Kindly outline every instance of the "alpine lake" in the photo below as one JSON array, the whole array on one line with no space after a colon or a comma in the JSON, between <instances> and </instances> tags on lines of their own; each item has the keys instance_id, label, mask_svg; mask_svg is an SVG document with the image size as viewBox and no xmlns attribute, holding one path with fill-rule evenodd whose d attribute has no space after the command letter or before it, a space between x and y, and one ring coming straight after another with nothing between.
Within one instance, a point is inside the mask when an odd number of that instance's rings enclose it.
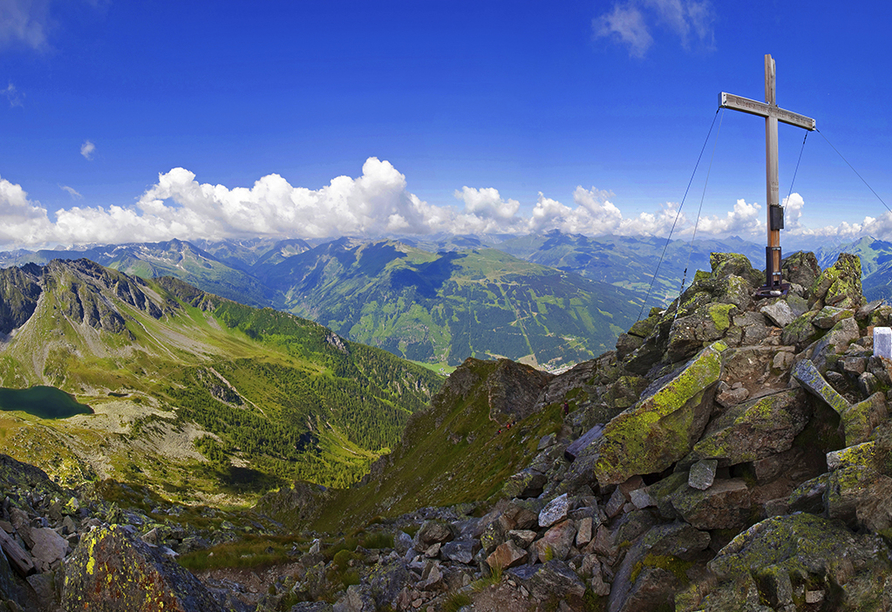
<instances>
[{"instance_id":1,"label":"alpine lake","mask_svg":"<svg viewBox=\"0 0 892 612\"><path fill-rule=\"evenodd\" d=\"M78 403L74 397L54 387L48 386L36 386L26 389L14 389L0 387L0 411L21 411L43 419L58 419L67 418L79 414L92 414L93 410L87 405Z\"/></svg>"}]
</instances>

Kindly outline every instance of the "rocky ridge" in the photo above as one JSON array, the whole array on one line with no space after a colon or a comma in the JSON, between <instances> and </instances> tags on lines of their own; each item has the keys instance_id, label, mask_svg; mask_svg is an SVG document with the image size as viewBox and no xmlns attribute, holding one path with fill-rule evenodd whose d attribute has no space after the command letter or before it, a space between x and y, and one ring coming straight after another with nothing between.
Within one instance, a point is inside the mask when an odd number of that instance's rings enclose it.
<instances>
[{"instance_id":1,"label":"rocky ridge","mask_svg":"<svg viewBox=\"0 0 892 612\"><path fill-rule=\"evenodd\" d=\"M60 522L44 526L66 542L66 553L30 572L27 588L13 571L0 571L0 588L8 609L81 609L88 592L118 605L91 609L157 609L135 605L136 596L115 583L114 558L148 569L128 574L153 586L174 610L248 609L355 612L378 610L763 610L886 610L892 608L892 423L888 420L892 385L892 362L872 356L872 327L892 324L892 306L863 302L858 258L845 255L823 272L812 254L798 253L784 261L785 276L793 285L788 295L757 301L751 296L762 278L741 255L713 254L711 273L698 272L691 287L666 310L655 310L620 337L615 350L559 376L544 375L517 391L511 364L488 367L471 360L458 369L430 410L479 399L474 380L482 376L489 419L518 429L544 411L560 411L563 422L534 441L522 466L493 494L477 502L419 509L396 517L367 517L347 535L320 534L295 550L294 562L271 580L265 593L250 594L212 574L203 574L204 587L157 555L171 542L130 516L82 517L74 539ZM1 526L33 559L36 553L10 519L24 503L30 524L43 520L53 504L36 501L21 489L7 489ZM304 486L293 493L299 498L301 522L310 525L332 499L330 492ZM364 485L350 490L357 496L374 495L376 481L402 469L399 450L381 462ZM42 608L30 608L20 590L37 593L49 573L58 587L43 589ZM413 444L412 422L402 446Z\"/></svg>"}]
</instances>

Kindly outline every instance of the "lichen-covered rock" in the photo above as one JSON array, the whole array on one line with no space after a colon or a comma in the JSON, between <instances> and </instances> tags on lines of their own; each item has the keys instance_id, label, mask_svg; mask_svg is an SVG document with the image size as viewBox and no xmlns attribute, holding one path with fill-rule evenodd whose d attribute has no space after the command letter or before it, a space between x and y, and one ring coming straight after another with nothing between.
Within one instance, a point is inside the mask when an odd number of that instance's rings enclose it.
<instances>
[{"instance_id":1,"label":"lichen-covered rock","mask_svg":"<svg viewBox=\"0 0 892 612\"><path fill-rule=\"evenodd\" d=\"M811 360L819 370L824 371L831 359L835 359L836 355L843 354L852 342L856 341L860 336L860 331L856 321L850 317L841 320L831 328L829 332L816 342L810 350Z\"/></svg>"},{"instance_id":2,"label":"lichen-covered rock","mask_svg":"<svg viewBox=\"0 0 892 612\"><path fill-rule=\"evenodd\" d=\"M887 420L889 416L885 398L882 393L876 393L862 401L853 405L842 414L842 423L845 434L846 445L851 446L868 441L877 426Z\"/></svg>"},{"instance_id":3,"label":"lichen-covered rock","mask_svg":"<svg viewBox=\"0 0 892 612\"><path fill-rule=\"evenodd\" d=\"M755 270L747 257L741 254L733 253L710 253L710 263L712 271L712 276L716 278L726 278L732 276L739 277L746 281L750 287L757 287L763 282L764 278L762 274Z\"/></svg>"},{"instance_id":4,"label":"lichen-covered rock","mask_svg":"<svg viewBox=\"0 0 892 612\"><path fill-rule=\"evenodd\" d=\"M782 265L783 278L791 283L800 285L804 287L811 287L815 281L821 274L821 270L818 264L816 256L811 252L798 251L792 254L783 260Z\"/></svg>"},{"instance_id":5,"label":"lichen-covered rock","mask_svg":"<svg viewBox=\"0 0 892 612\"><path fill-rule=\"evenodd\" d=\"M856 535L839 522L808 514L796 514L766 519L734 538L708 565L719 581L717 585L700 604L700 609L710 611L746 608L723 607L719 602L727 601L729 592L739 596L748 591L748 584L756 586L758 599L780 606L793 604L792 597L804 596L806 591L812 591L817 598L817 591L823 591L827 603L822 609L853 611L889 609L892 604L892 583L888 579L892 567L889 548L878 536ZM791 600L783 601L788 593Z\"/></svg>"},{"instance_id":6,"label":"lichen-covered rock","mask_svg":"<svg viewBox=\"0 0 892 612\"><path fill-rule=\"evenodd\" d=\"M595 466L595 475L601 485L618 484L637 474L648 474L662 471L687 454L702 432L711 413L711 392L721 376L722 354L728 347L719 342L705 349L674 376L660 384L653 393L648 395L633 407L620 414L606 425L597 450L598 460Z\"/></svg>"},{"instance_id":7,"label":"lichen-covered rock","mask_svg":"<svg viewBox=\"0 0 892 612\"><path fill-rule=\"evenodd\" d=\"M821 400L841 415L850 409L850 403L838 393L824 378L812 362L806 359L796 363L791 371L791 375L805 390Z\"/></svg>"},{"instance_id":8,"label":"lichen-covered rock","mask_svg":"<svg viewBox=\"0 0 892 612\"><path fill-rule=\"evenodd\" d=\"M196 577L154 548L129 534L121 525L95 529L85 534L78 547L66 563L64 583L62 589L62 608L67 611L116 612L122 610L133 612L154 612L158 610L169 610L183 612L211 612L223 609Z\"/></svg>"},{"instance_id":9,"label":"lichen-covered rock","mask_svg":"<svg viewBox=\"0 0 892 612\"><path fill-rule=\"evenodd\" d=\"M712 303L707 303L686 316L680 316L673 322L666 351L667 358L672 362L676 362L689 358L706 345L722 338L732 324L732 318L738 309L734 304Z\"/></svg>"},{"instance_id":10,"label":"lichen-covered rock","mask_svg":"<svg viewBox=\"0 0 892 612\"><path fill-rule=\"evenodd\" d=\"M813 283L810 290L810 304L822 307L826 305L835 306L841 308L858 308L863 302L861 279L861 266L860 259L855 255L847 253L840 253L837 262L832 266L824 271Z\"/></svg>"},{"instance_id":11,"label":"lichen-covered rock","mask_svg":"<svg viewBox=\"0 0 892 612\"><path fill-rule=\"evenodd\" d=\"M812 324L821 329L830 329L845 318L854 317L855 312L849 309L844 309L831 306L826 306L811 318Z\"/></svg>"},{"instance_id":12,"label":"lichen-covered rock","mask_svg":"<svg viewBox=\"0 0 892 612\"><path fill-rule=\"evenodd\" d=\"M803 393L798 390L788 390L744 403L730 408L710 424L701 439L696 443L688 460L717 459L722 467L750 461L756 461L787 450L791 447L796 436L805 428L810 414Z\"/></svg>"},{"instance_id":13,"label":"lichen-covered rock","mask_svg":"<svg viewBox=\"0 0 892 612\"><path fill-rule=\"evenodd\" d=\"M807 312L798 317L784 328L781 337L781 342L786 345L794 346L797 351L800 351L811 344L822 336L825 331L813 325L812 320L814 316L814 312Z\"/></svg>"},{"instance_id":14,"label":"lichen-covered rock","mask_svg":"<svg viewBox=\"0 0 892 612\"><path fill-rule=\"evenodd\" d=\"M742 478L715 481L711 487L702 491L687 487L681 487L672 494L671 503L680 515L691 525L700 530L727 529L739 529L745 525L750 515L752 503L750 492Z\"/></svg>"}]
</instances>

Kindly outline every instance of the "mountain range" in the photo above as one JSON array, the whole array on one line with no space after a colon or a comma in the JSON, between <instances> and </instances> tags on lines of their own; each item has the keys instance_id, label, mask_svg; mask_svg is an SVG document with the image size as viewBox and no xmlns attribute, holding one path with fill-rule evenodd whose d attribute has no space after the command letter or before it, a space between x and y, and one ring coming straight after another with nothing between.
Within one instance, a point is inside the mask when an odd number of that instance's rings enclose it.
<instances>
[{"instance_id":1,"label":"mountain range","mask_svg":"<svg viewBox=\"0 0 892 612\"><path fill-rule=\"evenodd\" d=\"M760 266L765 247L733 237L721 240L669 241L659 238L610 236L590 237L552 232L538 235L437 236L368 241L345 238L316 244L302 240L178 241L92 247L88 249L0 253L0 266L84 258L141 278L172 276L214 294L255 307L271 307L316 321L348 339L381 348L409 360L453 367L468 357L485 358L505 357L556 371L610 350L619 334L655 306L662 308L692 282L696 270L708 269L710 252L739 252ZM840 251L861 256L865 296L872 299L884 298L892 289L892 243L867 237L849 244L823 246L816 254L822 266L831 264Z\"/></svg>"}]
</instances>

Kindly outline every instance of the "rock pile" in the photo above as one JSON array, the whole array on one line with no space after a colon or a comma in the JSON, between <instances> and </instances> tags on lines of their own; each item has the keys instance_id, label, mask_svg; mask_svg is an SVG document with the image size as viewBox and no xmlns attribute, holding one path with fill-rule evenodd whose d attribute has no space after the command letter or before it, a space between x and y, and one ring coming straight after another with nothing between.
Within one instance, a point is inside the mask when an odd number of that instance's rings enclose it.
<instances>
[{"instance_id":1,"label":"rock pile","mask_svg":"<svg viewBox=\"0 0 892 612\"><path fill-rule=\"evenodd\" d=\"M698 273L691 287L666 311L655 310L617 341L617 350L550 380L529 413L566 400L573 406L560 434L544 437L531 464L504 485L499 501L481 518L457 515L437 530L440 539L424 537L425 527L401 550L377 554L375 565L331 607L359 612L387 604L398 610L440 609L446 601L473 603L473 610L834 610L892 609L892 554L886 539L892 534L892 433L888 405L892 395L892 362L872 356L873 327L892 324L892 306L863 302L858 259L844 254L832 268L821 271L812 254L798 253L784 261L785 277L793 283L789 294L758 302L752 297L762 278L741 255L713 254L711 273ZM382 566L407 581L392 600L374 584ZM318 602L293 610L330 608ZM491 587L485 580L492 574L501 578Z\"/></svg>"}]
</instances>

